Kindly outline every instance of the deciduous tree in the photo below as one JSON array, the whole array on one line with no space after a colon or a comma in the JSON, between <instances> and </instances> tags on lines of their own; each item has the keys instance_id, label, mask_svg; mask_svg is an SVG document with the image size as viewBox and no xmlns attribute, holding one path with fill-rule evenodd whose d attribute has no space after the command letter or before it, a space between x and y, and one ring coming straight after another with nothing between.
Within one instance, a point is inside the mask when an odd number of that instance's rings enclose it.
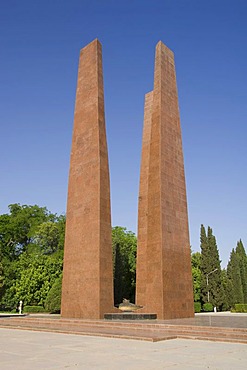
<instances>
[{"instance_id":1,"label":"deciduous tree","mask_svg":"<svg viewBox=\"0 0 247 370\"><path fill-rule=\"evenodd\" d=\"M133 232L127 230L126 228L117 226L112 229L113 252L114 270L114 303L118 304L122 302L123 298L129 299L134 303L135 295L135 283L136 261L137 238Z\"/></svg>"}]
</instances>

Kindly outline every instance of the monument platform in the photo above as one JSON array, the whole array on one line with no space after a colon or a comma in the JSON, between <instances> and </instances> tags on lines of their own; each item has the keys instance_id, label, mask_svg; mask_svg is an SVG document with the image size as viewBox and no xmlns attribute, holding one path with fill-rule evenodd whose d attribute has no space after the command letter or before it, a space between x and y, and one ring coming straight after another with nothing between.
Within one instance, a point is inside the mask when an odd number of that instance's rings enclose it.
<instances>
[{"instance_id":1,"label":"monument platform","mask_svg":"<svg viewBox=\"0 0 247 370\"><path fill-rule=\"evenodd\" d=\"M71 319L64 319L57 315L31 315L27 317L19 317L0 318L0 328L5 328L49 332L105 337L127 339L141 340L154 342L177 338L215 341L247 344L247 315L244 314L223 316L220 314L204 315L202 314L193 318L186 319L133 321L129 320L120 321L122 320L93 320Z\"/></svg>"}]
</instances>

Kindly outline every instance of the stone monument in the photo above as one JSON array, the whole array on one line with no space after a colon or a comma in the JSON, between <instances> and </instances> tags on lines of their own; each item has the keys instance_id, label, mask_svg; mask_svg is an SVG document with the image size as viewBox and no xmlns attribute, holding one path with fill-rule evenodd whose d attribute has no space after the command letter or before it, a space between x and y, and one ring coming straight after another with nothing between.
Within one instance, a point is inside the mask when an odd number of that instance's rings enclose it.
<instances>
[{"instance_id":1,"label":"stone monument","mask_svg":"<svg viewBox=\"0 0 247 370\"><path fill-rule=\"evenodd\" d=\"M137 264L136 293L136 303L145 307L140 311L157 313L158 319L186 318L194 316L194 311L192 281L186 193L183 156L176 79L173 52L160 41L156 47L154 82L154 90L145 96L144 122L139 197L138 222L138 241Z\"/></svg>"},{"instance_id":2,"label":"stone monument","mask_svg":"<svg viewBox=\"0 0 247 370\"><path fill-rule=\"evenodd\" d=\"M102 50L100 42L96 39L80 51L80 56L75 108L68 192L67 209L62 295L61 317L68 318L101 319L106 312L113 312L113 277L112 254L109 175L107 146L105 125L102 62Z\"/></svg>"},{"instance_id":3,"label":"stone monument","mask_svg":"<svg viewBox=\"0 0 247 370\"><path fill-rule=\"evenodd\" d=\"M181 134L174 60L173 53L160 41L156 47L154 90L145 96L144 124L139 198L136 302L138 306L143 306L141 314L152 313L152 318L164 319L194 317L194 312L186 193ZM69 179L62 293L61 315L65 318L99 319L114 312L113 303L113 275L111 229L109 169L105 125L102 61L102 50L99 40L95 40L81 50L78 75Z\"/></svg>"}]
</instances>

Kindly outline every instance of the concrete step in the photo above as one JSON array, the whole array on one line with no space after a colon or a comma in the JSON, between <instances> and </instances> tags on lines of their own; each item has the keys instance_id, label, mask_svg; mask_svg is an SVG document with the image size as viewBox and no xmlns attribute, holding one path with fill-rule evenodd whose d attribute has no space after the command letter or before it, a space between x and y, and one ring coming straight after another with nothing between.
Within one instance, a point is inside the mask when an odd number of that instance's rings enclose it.
<instances>
[{"instance_id":1,"label":"concrete step","mask_svg":"<svg viewBox=\"0 0 247 370\"><path fill-rule=\"evenodd\" d=\"M217 327L199 326L173 325L162 323L155 323L117 322L110 322L102 320L57 319L39 318L12 318L0 319L0 327L9 327L29 330L48 331L85 335L101 336L122 338L155 341L179 338L195 339L243 343L247 343L247 329L241 328L227 328Z\"/></svg>"},{"instance_id":2,"label":"concrete step","mask_svg":"<svg viewBox=\"0 0 247 370\"><path fill-rule=\"evenodd\" d=\"M165 330L174 331L178 332L182 334L190 333L191 331L210 334L210 333L229 334L234 335L236 332L239 336L240 333L247 334L247 328L232 328L212 327L206 326L172 325L164 323L158 323L156 324L144 322L145 323L127 322L119 322L99 320L95 321L87 320L59 319L58 320L42 318L15 318L10 321L10 319L4 322L10 323L14 323L17 325L22 325L26 323L25 325L30 326L54 326L59 325L59 327L69 326L77 327L81 326L85 327L112 328L120 328L140 330L146 329L154 331L155 330L161 331ZM1 319L0 323L3 323L3 319Z\"/></svg>"}]
</instances>

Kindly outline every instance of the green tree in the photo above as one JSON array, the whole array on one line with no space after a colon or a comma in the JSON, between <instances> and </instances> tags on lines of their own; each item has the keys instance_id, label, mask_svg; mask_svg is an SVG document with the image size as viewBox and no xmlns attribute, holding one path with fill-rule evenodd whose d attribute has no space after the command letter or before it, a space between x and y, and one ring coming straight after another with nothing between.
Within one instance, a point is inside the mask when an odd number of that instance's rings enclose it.
<instances>
[{"instance_id":1,"label":"green tree","mask_svg":"<svg viewBox=\"0 0 247 370\"><path fill-rule=\"evenodd\" d=\"M2 257L1 252L0 254L0 296L1 298L1 293L3 286L3 279L4 281L3 272Z\"/></svg>"},{"instance_id":2,"label":"green tree","mask_svg":"<svg viewBox=\"0 0 247 370\"><path fill-rule=\"evenodd\" d=\"M43 223L39 226L38 227L34 237L34 241L40 248L43 254L51 254L59 250L59 249L63 249L63 243L61 243L61 240L64 235L64 229L61 228L61 224L57 222L48 221Z\"/></svg>"},{"instance_id":3,"label":"green tree","mask_svg":"<svg viewBox=\"0 0 247 370\"><path fill-rule=\"evenodd\" d=\"M62 252L57 252L50 256L25 252L23 252L17 261L10 263L9 268L12 273L12 278L8 279L8 283L6 291L2 299L2 304L8 308L14 308L19 300L23 301L25 305L39 305L44 306L47 295L54 282L61 273L63 263ZM12 269L15 268L14 275Z\"/></svg>"},{"instance_id":4,"label":"green tree","mask_svg":"<svg viewBox=\"0 0 247 370\"><path fill-rule=\"evenodd\" d=\"M127 288L127 292L131 286L131 283L126 286L126 282L125 277L126 273L125 268L126 270L126 260L122 254L121 252L119 243L117 243L114 247L114 299L114 305L121 303L126 294L125 293Z\"/></svg>"},{"instance_id":5,"label":"green tree","mask_svg":"<svg viewBox=\"0 0 247 370\"><path fill-rule=\"evenodd\" d=\"M223 289L224 289L224 298L225 296L224 302L222 307L222 311L226 311L230 309L231 307L230 303L229 302L229 295L228 290L229 286L228 281L227 270L224 268L221 273Z\"/></svg>"},{"instance_id":6,"label":"green tree","mask_svg":"<svg viewBox=\"0 0 247 370\"><path fill-rule=\"evenodd\" d=\"M44 207L40 207L36 205L32 206L16 204L10 204L9 207L9 214L4 214L0 216L0 248L2 255L10 260L16 259L21 252L26 250L29 245L33 243L34 237L37 230L38 226L47 221L55 221L56 216L51 213Z\"/></svg>"},{"instance_id":7,"label":"green tree","mask_svg":"<svg viewBox=\"0 0 247 370\"><path fill-rule=\"evenodd\" d=\"M245 251L244 246L241 240L241 238L239 242L237 242L236 250L236 254L238 261L240 273L241 281L243 292L243 299L244 303L247 303L247 256Z\"/></svg>"},{"instance_id":8,"label":"green tree","mask_svg":"<svg viewBox=\"0 0 247 370\"><path fill-rule=\"evenodd\" d=\"M11 204L9 207L9 214L0 215L0 254L1 258L0 275L0 305L4 308L13 308L19 299L26 300L25 304L31 304L30 299L37 303L44 301L53 281L53 272L57 276L55 271L53 271L53 263L58 257L59 263L58 272L61 271L65 229L65 216L58 216L48 211L46 207L32 206L16 204ZM54 254L54 258L47 259L41 255L50 255ZM48 267L50 262L52 266ZM36 289L36 295L33 293Z\"/></svg>"},{"instance_id":9,"label":"green tree","mask_svg":"<svg viewBox=\"0 0 247 370\"><path fill-rule=\"evenodd\" d=\"M59 231L59 237L58 246L58 250L62 250L64 249L65 237L66 218L66 216L65 215L59 215L56 220Z\"/></svg>"},{"instance_id":10,"label":"green tree","mask_svg":"<svg viewBox=\"0 0 247 370\"><path fill-rule=\"evenodd\" d=\"M10 310L16 307L18 301L14 298L12 293L11 290L18 276L17 268L16 267L17 261L10 261L6 258L5 257L2 264L3 266L3 286L1 290L0 291L0 305L2 309L5 309Z\"/></svg>"},{"instance_id":11,"label":"green tree","mask_svg":"<svg viewBox=\"0 0 247 370\"><path fill-rule=\"evenodd\" d=\"M59 313L61 308L61 304L62 284L62 273L55 281L50 290L48 293L45 303L45 306L46 310L52 313Z\"/></svg>"},{"instance_id":12,"label":"green tree","mask_svg":"<svg viewBox=\"0 0 247 370\"><path fill-rule=\"evenodd\" d=\"M194 252L196 253L192 253L191 258L192 267L193 287L194 298L194 302L200 302L201 292L201 254L198 252Z\"/></svg>"},{"instance_id":13,"label":"green tree","mask_svg":"<svg viewBox=\"0 0 247 370\"><path fill-rule=\"evenodd\" d=\"M209 301L212 305L217 307L217 309L222 310L225 299L224 293L224 289L222 283L220 260L215 236L213 234L212 230L209 226L208 229L207 236L203 225L201 225L201 289L201 298L203 303L207 303L209 296Z\"/></svg>"},{"instance_id":14,"label":"green tree","mask_svg":"<svg viewBox=\"0 0 247 370\"><path fill-rule=\"evenodd\" d=\"M238 257L234 249L232 249L232 250L229 261L227 267L227 276L228 280L227 287L227 296L230 307L234 307L234 304L240 303L244 303L244 299L243 288L241 278L241 274Z\"/></svg>"},{"instance_id":15,"label":"green tree","mask_svg":"<svg viewBox=\"0 0 247 370\"><path fill-rule=\"evenodd\" d=\"M201 302L206 303L208 299L208 288L207 283L206 274L211 271L211 269L209 265L208 267L209 261L209 253L208 242L206 233L205 228L203 225L201 225L200 236L201 259Z\"/></svg>"},{"instance_id":16,"label":"green tree","mask_svg":"<svg viewBox=\"0 0 247 370\"><path fill-rule=\"evenodd\" d=\"M135 284L136 262L137 239L133 232L127 230L126 228L117 226L112 229L113 253L114 275L114 303L118 304L122 302L123 298L130 299L133 303L135 299Z\"/></svg>"}]
</instances>

